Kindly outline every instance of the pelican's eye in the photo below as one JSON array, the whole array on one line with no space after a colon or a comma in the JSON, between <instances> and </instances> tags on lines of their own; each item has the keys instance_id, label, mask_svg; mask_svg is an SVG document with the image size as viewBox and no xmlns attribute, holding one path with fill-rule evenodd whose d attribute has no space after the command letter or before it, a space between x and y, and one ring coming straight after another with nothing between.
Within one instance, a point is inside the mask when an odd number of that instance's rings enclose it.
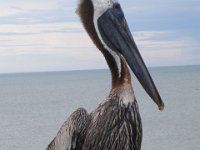
<instances>
[{"instance_id":1,"label":"pelican's eye","mask_svg":"<svg viewBox=\"0 0 200 150\"><path fill-rule=\"evenodd\" d=\"M114 3L113 5L113 9L112 7L113 11L117 17L123 19L124 15L120 5L119 3Z\"/></svg>"},{"instance_id":2,"label":"pelican's eye","mask_svg":"<svg viewBox=\"0 0 200 150\"><path fill-rule=\"evenodd\" d=\"M121 7L119 3L115 3L113 6L113 8L117 10L121 10Z\"/></svg>"}]
</instances>

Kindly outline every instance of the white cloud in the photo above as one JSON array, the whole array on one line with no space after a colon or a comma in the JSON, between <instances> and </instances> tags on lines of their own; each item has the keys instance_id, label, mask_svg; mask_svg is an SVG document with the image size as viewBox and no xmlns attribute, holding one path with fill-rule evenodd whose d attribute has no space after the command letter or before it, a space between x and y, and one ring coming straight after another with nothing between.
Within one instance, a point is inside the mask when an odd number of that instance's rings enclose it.
<instances>
[{"instance_id":1,"label":"white cloud","mask_svg":"<svg viewBox=\"0 0 200 150\"><path fill-rule=\"evenodd\" d=\"M23 28L27 26L22 25L18 26L11 25L4 34L0 34L0 72L8 72L31 71L38 71L61 70L88 69L93 68L101 68L104 63L103 58L98 50L94 46L86 33L81 31L82 28L79 23L66 23L62 24L40 24L28 26L31 28ZM13 34L5 34L11 29ZM68 29L73 31L62 32L63 28L64 30Z\"/></svg>"},{"instance_id":2,"label":"white cloud","mask_svg":"<svg viewBox=\"0 0 200 150\"><path fill-rule=\"evenodd\" d=\"M83 30L81 23L71 22L67 22L65 23L40 24L26 25L0 25L0 72L38 71L59 70L89 69L94 68L102 68L102 64L106 65L100 53L95 47L92 43L87 34Z\"/></svg>"},{"instance_id":3,"label":"white cloud","mask_svg":"<svg viewBox=\"0 0 200 150\"><path fill-rule=\"evenodd\" d=\"M74 47L87 47L88 45L92 45L87 42L88 40L89 42L87 34L79 31L83 30L81 25L79 24L81 23L76 23L70 22L72 23L62 23L44 24L22 25L0 25L0 55L2 56L9 55L13 55L25 53L31 54L34 53L48 53L52 52L55 53L55 49L56 49L56 53L61 52L65 52L67 51L67 47L71 48Z\"/></svg>"},{"instance_id":4,"label":"white cloud","mask_svg":"<svg viewBox=\"0 0 200 150\"><path fill-rule=\"evenodd\" d=\"M73 22L65 22L61 23L53 23L35 24L4 24L0 24L0 34L26 34L24 33L31 34L37 34L43 32L54 32L63 31L67 30L68 32L71 31L78 31L83 30L81 23Z\"/></svg>"},{"instance_id":5,"label":"white cloud","mask_svg":"<svg viewBox=\"0 0 200 150\"><path fill-rule=\"evenodd\" d=\"M142 54L146 61L149 65L158 66L163 66L169 65L167 66L174 65L183 65L199 63L200 65L200 60L195 62L196 61L189 61L189 58L193 58L195 54L195 53L195 52L191 50L196 47L200 47L200 46L199 42L194 39L190 37L178 36L173 37L176 33L176 31L173 31L168 30L164 31L143 31L134 33L134 36L137 44ZM198 53L197 56L194 57L200 57Z\"/></svg>"},{"instance_id":6,"label":"white cloud","mask_svg":"<svg viewBox=\"0 0 200 150\"><path fill-rule=\"evenodd\" d=\"M19 0L15 1L11 0L7 0L2 2L1 1L0 10L0 16L7 16L19 13L24 13L30 11L45 10L56 9L60 7L59 2L60 1L54 0L48 0L48 4L46 0L28 0L30 1L24 0Z\"/></svg>"}]
</instances>

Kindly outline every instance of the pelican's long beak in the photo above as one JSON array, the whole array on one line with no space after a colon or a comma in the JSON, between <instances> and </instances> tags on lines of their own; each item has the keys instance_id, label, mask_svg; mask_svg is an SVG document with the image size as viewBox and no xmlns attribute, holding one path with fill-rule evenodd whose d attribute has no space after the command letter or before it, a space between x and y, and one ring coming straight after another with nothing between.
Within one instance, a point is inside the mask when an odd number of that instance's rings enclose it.
<instances>
[{"instance_id":1,"label":"pelican's long beak","mask_svg":"<svg viewBox=\"0 0 200 150\"><path fill-rule=\"evenodd\" d=\"M145 90L148 94L158 106L160 110L164 110L164 104L153 81L145 64L142 58L134 41L131 33L126 22L123 12L118 4L117 6L109 9L100 17L99 18L97 22L99 31L101 35L103 40L108 46L111 49L118 53L122 54L135 75Z\"/></svg>"}]
</instances>

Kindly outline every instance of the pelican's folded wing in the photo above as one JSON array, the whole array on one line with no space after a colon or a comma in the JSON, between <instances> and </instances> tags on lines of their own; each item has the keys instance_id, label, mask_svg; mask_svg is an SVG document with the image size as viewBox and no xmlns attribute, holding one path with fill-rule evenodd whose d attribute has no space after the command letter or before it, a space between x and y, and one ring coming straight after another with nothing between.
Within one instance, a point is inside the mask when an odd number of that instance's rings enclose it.
<instances>
[{"instance_id":1,"label":"pelican's folded wing","mask_svg":"<svg viewBox=\"0 0 200 150\"><path fill-rule=\"evenodd\" d=\"M91 118L90 116L84 108L78 108L77 110L73 112L70 116L64 123L57 134L57 135L51 142L48 146L46 150L74 150L79 149L82 147L84 140L85 134L89 125Z\"/></svg>"}]
</instances>

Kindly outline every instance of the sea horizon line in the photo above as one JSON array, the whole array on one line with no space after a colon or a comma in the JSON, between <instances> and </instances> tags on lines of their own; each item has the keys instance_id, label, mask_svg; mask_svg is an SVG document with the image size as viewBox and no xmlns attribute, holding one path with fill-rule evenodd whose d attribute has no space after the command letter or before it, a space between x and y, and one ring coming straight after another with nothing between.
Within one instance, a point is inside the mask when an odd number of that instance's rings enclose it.
<instances>
[{"instance_id":1,"label":"sea horizon line","mask_svg":"<svg viewBox=\"0 0 200 150\"><path fill-rule=\"evenodd\" d=\"M52 73L67 72L80 72L95 71L99 71L103 70L108 71L110 70L107 68L100 68L96 69L90 68L92 69L79 69L63 70L46 70L30 71L25 71L9 72L0 72L0 75L15 74L36 74L40 73L38 74L43 73ZM169 68L184 67L200 67L200 64L197 64L193 65L176 65L166 66L168 65L164 66L149 66L148 69L159 68Z\"/></svg>"}]
</instances>

